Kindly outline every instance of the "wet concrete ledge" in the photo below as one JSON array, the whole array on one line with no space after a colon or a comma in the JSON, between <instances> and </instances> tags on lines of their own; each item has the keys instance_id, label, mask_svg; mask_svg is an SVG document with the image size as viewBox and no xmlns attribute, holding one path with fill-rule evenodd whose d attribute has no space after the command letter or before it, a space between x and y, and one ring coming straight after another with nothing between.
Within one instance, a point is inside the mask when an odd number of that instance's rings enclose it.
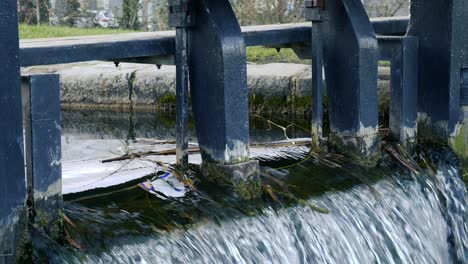
<instances>
[{"instance_id":1,"label":"wet concrete ledge","mask_svg":"<svg viewBox=\"0 0 468 264\"><path fill-rule=\"evenodd\" d=\"M117 67L111 62L91 61L93 62L30 67L21 69L23 73L57 73L61 75L61 97L62 107L66 109L132 109L165 110L172 111L175 106L175 66L164 66L160 69L153 65L142 64L122 63ZM250 91L249 105L251 112L309 114L311 107L311 66L300 64L279 63L261 64L248 64L248 83ZM379 82L378 89L381 107L388 106L388 98L390 71L388 67L379 68Z\"/></svg>"}]
</instances>

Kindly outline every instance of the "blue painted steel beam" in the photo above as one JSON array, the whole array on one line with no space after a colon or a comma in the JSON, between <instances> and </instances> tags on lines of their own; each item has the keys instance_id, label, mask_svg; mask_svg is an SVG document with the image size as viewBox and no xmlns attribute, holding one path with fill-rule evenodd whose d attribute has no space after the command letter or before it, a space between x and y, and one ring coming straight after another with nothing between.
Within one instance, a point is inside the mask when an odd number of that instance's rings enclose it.
<instances>
[{"instance_id":1,"label":"blue painted steel beam","mask_svg":"<svg viewBox=\"0 0 468 264\"><path fill-rule=\"evenodd\" d=\"M391 62L390 98L390 131L392 136L408 149L411 149L416 144L417 128L417 108L418 70L418 40L414 37L404 37L400 51L396 54Z\"/></svg>"},{"instance_id":2,"label":"blue painted steel beam","mask_svg":"<svg viewBox=\"0 0 468 264\"><path fill-rule=\"evenodd\" d=\"M460 100L461 106L468 106L468 69L464 69L462 73L462 84L460 94Z\"/></svg>"},{"instance_id":3,"label":"blue painted steel beam","mask_svg":"<svg viewBox=\"0 0 468 264\"><path fill-rule=\"evenodd\" d=\"M175 56L176 66L176 139L177 146L176 153L176 159L177 165L183 169L187 169L189 162L188 143L188 103L189 81L189 67L188 63L189 49L189 43L188 28L195 25L194 6L193 7L194 2L190 0L169 0L169 25L176 28L176 52Z\"/></svg>"},{"instance_id":4,"label":"blue painted steel beam","mask_svg":"<svg viewBox=\"0 0 468 264\"><path fill-rule=\"evenodd\" d=\"M357 0L329 0L327 3L329 35L325 44L324 62L327 86L327 93L331 131L330 138L330 145L336 152L347 154L356 159L358 163L371 166L375 164L380 153L378 131L377 82L377 72L379 56L378 43L371 24L361 1Z\"/></svg>"},{"instance_id":5,"label":"blue painted steel beam","mask_svg":"<svg viewBox=\"0 0 468 264\"><path fill-rule=\"evenodd\" d=\"M175 34L166 32L161 34L160 33L135 33L123 34L118 36L99 36L72 38L67 40L61 39L39 40L27 40L21 42L20 58L22 67L37 65L46 65L64 63L69 63L96 60L120 61L137 58L144 59L157 56L166 56L175 54ZM286 25L263 26L243 27L243 34L246 46L260 46L285 47L296 44L310 44L311 40L310 32L311 26L307 24L288 24ZM373 22L377 34L405 35L406 27L409 18L402 18L400 19L377 19ZM384 41L388 41L386 37Z\"/></svg>"},{"instance_id":6,"label":"blue painted steel beam","mask_svg":"<svg viewBox=\"0 0 468 264\"><path fill-rule=\"evenodd\" d=\"M246 52L244 39L229 0L196 0L196 25L189 29L189 68L192 108L202 159L202 171L205 177L233 187L234 191L244 199L250 199L261 195L261 186L259 182L259 161L250 161L249 150L249 125Z\"/></svg>"},{"instance_id":7,"label":"blue painted steel beam","mask_svg":"<svg viewBox=\"0 0 468 264\"><path fill-rule=\"evenodd\" d=\"M26 220L26 214L24 209L26 198L23 150L23 139L21 93L20 71L18 55L19 56L18 24L17 15L17 0L2 0L0 3L0 262L13 263L16 252L16 247L23 231L22 225Z\"/></svg>"},{"instance_id":8,"label":"blue painted steel beam","mask_svg":"<svg viewBox=\"0 0 468 264\"><path fill-rule=\"evenodd\" d=\"M379 60L384 61L391 61L395 55L399 52L402 46L402 42L404 38L403 36L377 36L377 39L379 47ZM305 42L303 43L299 43L300 47L301 47L299 56L300 55L302 59L312 59L312 54L310 53L312 44L309 42ZM288 47L288 45L285 46Z\"/></svg>"},{"instance_id":9,"label":"blue painted steel beam","mask_svg":"<svg viewBox=\"0 0 468 264\"><path fill-rule=\"evenodd\" d=\"M190 86L192 98L192 108L203 162L229 165L249 161L249 131L248 98L245 43L241 33L240 27L228 0L196 0L196 26L190 29L189 34L190 43L189 56Z\"/></svg>"},{"instance_id":10,"label":"blue painted steel beam","mask_svg":"<svg viewBox=\"0 0 468 264\"><path fill-rule=\"evenodd\" d=\"M188 133L189 109L188 105L189 81L188 48L189 47L188 40L188 32L186 28L180 27L177 28L176 45L177 52L175 57L176 59L176 126L176 140L177 144L176 156L177 164L183 168L187 168L189 163L189 157L188 146L189 142Z\"/></svg>"},{"instance_id":11,"label":"blue painted steel beam","mask_svg":"<svg viewBox=\"0 0 468 264\"><path fill-rule=\"evenodd\" d=\"M323 131L322 129L323 125L323 59L324 47L323 38L324 34L323 29L323 22L314 22L312 29L312 98L312 110L311 114L312 130L312 146L317 149L321 147L322 143Z\"/></svg>"},{"instance_id":12,"label":"blue painted steel beam","mask_svg":"<svg viewBox=\"0 0 468 264\"><path fill-rule=\"evenodd\" d=\"M156 56L161 56L174 54L175 50L175 39L173 35L168 37L158 37L132 40L130 39L114 41L107 39L100 39L99 41L91 43L84 43L81 41L62 42L54 44L51 40L47 41L45 45L41 42L31 41L33 42L22 42L20 54L21 66L24 67L36 65L46 65L89 61L96 60L102 60L117 61L134 58L142 58Z\"/></svg>"},{"instance_id":13,"label":"blue painted steel beam","mask_svg":"<svg viewBox=\"0 0 468 264\"><path fill-rule=\"evenodd\" d=\"M401 36L377 36L377 38L379 46L379 60L387 61L391 61L394 57L396 54L400 52L403 44L402 43L405 37Z\"/></svg>"},{"instance_id":14,"label":"blue painted steel beam","mask_svg":"<svg viewBox=\"0 0 468 264\"><path fill-rule=\"evenodd\" d=\"M419 37L419 71L418 110L421 116L420 123L424 126L425 138L434 141L441 141L446 143L455 132L460 119L461 92L462 80L461 72L468 64L468 35L466 31L468 27L468 4L466 0L437 1L413 0L411 4L411 19L407 35Z\"/></svg>"},{"instance_id":15,"label":"blue painted steel beam","mask_svg":"<svg viewBox=\"0 0 468 264\"><path fill-rule=\"evenodd\" d=\"M403 36L407 33L406 32L408 26L409 18L407 17L385 17L381 18L375 18L371 19L371 22L373 26L375 33L379 35Z\"/></svg>"},{"instance_id":16,"label":"blue painted steel beam","mask_svg":"<svg viewBox=\"0 0 468 264\"><path fill-rule=\"evenodd\" d=\"M246 45L247 46L265 46L278 47L285 46L293 44L310 43L311 38L310 34L311 26L308 24L302 23L300 24L293 24L270 26L255 26L243 27L242 30Z\"/></svg>"},{"instance_id":17,"label":"blue painted steel beam","mask_svg":"<svg viewBox=\"0 0 468 264\"><path fill-rule=\"evenodd\" d=\"M60 239L62 236L61 221L63 205L62 190L61 151L60 98L60 82L59 75L53 74L45 74L43 75L34 75L23 77L23 112L25 128L25 149L28 193L32 208L32 213L36 221L41 221L40 228L53 239Z\"/></svg>"}]
</instances>

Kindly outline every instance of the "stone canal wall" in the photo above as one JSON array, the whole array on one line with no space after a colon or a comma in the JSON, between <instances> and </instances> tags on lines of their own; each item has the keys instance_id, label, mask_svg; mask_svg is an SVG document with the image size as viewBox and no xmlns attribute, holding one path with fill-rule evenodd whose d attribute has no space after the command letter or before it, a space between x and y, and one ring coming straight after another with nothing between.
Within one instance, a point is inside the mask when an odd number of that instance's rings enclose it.
<instances>
[{"instance_id":1,"label":"stone canal wall","mask_svg":"<svg viewBox=\"0 0 468 264\"><path fill-rule=\"evenodd\" d=\"M111 62L102 62L95 61L91 62L45 66L39 66L22 69L23 73L57 73L61 75L61 100L63 108L72 109L80 108L89 109L149 109L170 110L174 109L175 101L175 66L164 66L160 69L153 65L122 63L117 67ZM307 114L311 108L311 69L310 65L279 63L261 65L253 64L248 64L248 84L250 91L249 104L252 112L261 112ZM388 103L389 75L389 68L379 68L379 83L378 88L381 107L387 107Z\"/></svg>"}]
</instances>

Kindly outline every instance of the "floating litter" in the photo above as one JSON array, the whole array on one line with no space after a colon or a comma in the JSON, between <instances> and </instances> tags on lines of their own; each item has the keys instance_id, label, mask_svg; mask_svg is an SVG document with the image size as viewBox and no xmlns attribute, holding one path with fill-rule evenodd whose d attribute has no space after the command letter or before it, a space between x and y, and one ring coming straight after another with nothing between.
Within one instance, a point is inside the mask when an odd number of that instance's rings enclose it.
<instances>
[{"instance_id":1,"label":"floating litter","mask_svg":"<svg viewBox=\"0 0 468 264\"><path fill-rule=\"evenodd\" d=\"M165 172L164 174L156 177L151 180L138 184L139 187L148 192L156 196L161 199L165 200L168 198L181 198L185 196L187 190L184 184L178 180L176 176L169 172Z\"/></svg>"}]
</instances>

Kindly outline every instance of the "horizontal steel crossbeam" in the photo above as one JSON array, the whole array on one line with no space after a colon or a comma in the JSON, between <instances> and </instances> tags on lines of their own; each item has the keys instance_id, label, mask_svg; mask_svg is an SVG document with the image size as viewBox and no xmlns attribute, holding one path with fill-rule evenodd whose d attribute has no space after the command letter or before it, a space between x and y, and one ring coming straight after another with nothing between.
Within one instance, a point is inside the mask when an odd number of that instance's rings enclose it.
<instances>
[{"instance_id":1,"label":"horizontal steel crossbeam","mask_svg":"<svg viewBox=\"0 0 468 264\"><path fill-rule=\"evenodd\" d=\"M163 32L151 32L79 37L65 38L24 40L20 42L20 61L22 67L38 65L44 65L79 62L95 60L123 61L133 59L142 62L152 57L165 56L172 56L175 52L175 31L165 31ZM242 32L245 39L246 46L261 46L284 47L296 44L311 44L311 26L307 23L296 24L272 25L243 27ZM372 23L377 35L389 35L400 36L405 34L409 18L405 17L396 18L373 19ZM378 42L382 44L381 51L381 59L389 59L391 54L400 47L400 37L381 37Z\"/></svg>"}]
</instances>

